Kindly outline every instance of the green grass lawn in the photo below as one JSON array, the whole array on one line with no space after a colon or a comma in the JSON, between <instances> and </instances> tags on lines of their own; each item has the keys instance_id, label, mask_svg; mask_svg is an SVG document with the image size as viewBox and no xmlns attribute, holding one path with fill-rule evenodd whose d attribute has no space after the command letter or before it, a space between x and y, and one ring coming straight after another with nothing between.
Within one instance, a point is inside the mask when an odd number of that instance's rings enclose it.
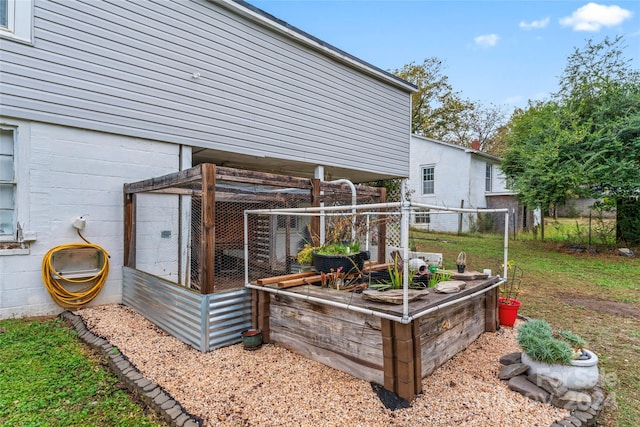
<instances>
[{"instance_id":1,"label":"green grass lawn","mask_svg":"<svg viewBox=\"0 0 640 427\"><path fill-rule=\"evenodd\" d=\"M78 342L75 330L58 318L31 320L12 319L0 321L0 426L44 426L48 427L89 426L159 426L166 425L145 414L141 406L134 402L120 381L109 371L103 358Z\"/></svg>"},{"instance_id":2,"label":"green grass lawn","mask_svg":"<svg viewBox=\"0 0 640 427\"><path fill-rule=\"evenodd\" d=\"M640 258L619 257L613 249L602 249L597 253L575 253L563 248L562 243L531 240L509 240L509 259L524 269L523 284L518 298L522 303L520 314L530 317L546 319L553 327L572 330L587 340L589 348L597 353L600 359L599 367L606 379L605 388L617 408L607 407L601 418L601 422L606 425L636 427L640 418L640 293ZM417 250L443 253L446 268L455 270L455 260L458 253L463 250L467 253L468 268L472 270L491 268L494 272L498 270L503 258L503 237L498 235L457 236L413 231L412 238Z\"/></svg>"}]
</instances>

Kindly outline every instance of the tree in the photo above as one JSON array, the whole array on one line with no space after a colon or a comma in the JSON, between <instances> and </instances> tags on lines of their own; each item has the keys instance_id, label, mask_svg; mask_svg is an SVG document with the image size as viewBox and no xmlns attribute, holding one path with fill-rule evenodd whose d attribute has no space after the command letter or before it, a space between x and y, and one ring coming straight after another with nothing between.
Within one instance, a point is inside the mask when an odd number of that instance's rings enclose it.
<instances>
[{"instance_id":1,"label":"tree","mask_svg":"<svg viewBox=\"0 0 640 427\"><path fill-rule=\"evenodd\" d=\"M512 117L507 134L507 149L503 165L503 170L523 199L530 207L541 206L562 202L572 195L601 198L623 208L624 218L618 213L618 240L640 244L640 203L638 199L640 192L640 91L640 75L623 56L622 37L594 44L590 39L582 50L577 49L568 58L567 65L560 79L560 89L549 102L530 103L526 110Z\"/></svg>"},{"instance_id":2,"label":"tree","mask_svg":"<svg viewBox=\"0 0 640 427\"><path fill-rule=\"evenodd\" d=\"M452 134L454 138L454 143L464 146L469 147L473 140L477 140L481 150L492 154L496 154L494 148L499 148L499 142L496 138L501 127L505 125L506 119L506 113L502 107L492 104L485 106L476 101L471 109L464 110L460 114L460 122L458 127L452 130Z\"/></svg>"},{"instance_id":3,"label":"tree","mask_svg":"<svg viewBox=\"0 0 640 427\"><path fill-rule=\"evenodd\" d=\"M448 77L443 74L443 62L435 57L425 59L421 66L413 62L399 69L393 70L392 73L405 80L415 84L418 88L417 92L412 95L412 132L428 137L445 141L454 142L456 130L460 128L462 121L462 113L473 110L473 103L460 97L459 92L454 92L448 81Z\"/></svg>"}]
</instances>

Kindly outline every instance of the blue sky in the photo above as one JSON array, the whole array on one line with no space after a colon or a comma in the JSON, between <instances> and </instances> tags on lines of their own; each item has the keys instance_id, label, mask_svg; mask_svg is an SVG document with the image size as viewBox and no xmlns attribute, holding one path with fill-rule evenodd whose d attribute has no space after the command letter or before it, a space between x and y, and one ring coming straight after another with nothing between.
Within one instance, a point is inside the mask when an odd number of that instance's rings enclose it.
<instances>
[{"instance_id":1,"label":"blue sky","mask_svg":"<svg viewBox=\"0 0 640 427\"><path fill-rule=\"evenodd\" d=\"M436 57L446 62L444 71L453 87L461 96L485 105L494 104L509 108L526 106L528 99L546 99L557 90L558 77L562 74L568 56L577 48L583 48L589 38L598 43L607 36L625 35L626 57L632 58L634 67L640 69L640 1L634 0L588 2L584 1L541 0L537 1L435 0L247 0L253 5L310 34L384 70L393 70L411 62L422 63L425 58Z\"/></svg>"}]
</instances>

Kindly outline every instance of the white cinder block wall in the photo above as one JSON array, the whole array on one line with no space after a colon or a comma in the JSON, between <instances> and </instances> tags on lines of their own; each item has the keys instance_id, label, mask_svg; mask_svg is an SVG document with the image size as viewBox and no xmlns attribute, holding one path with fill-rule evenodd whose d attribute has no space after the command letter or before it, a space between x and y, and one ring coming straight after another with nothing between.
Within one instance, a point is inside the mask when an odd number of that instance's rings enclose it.
<instances>
[{"instance_id":1,"label":"white cinder block wall","mask_svg":"<svg viewBox=\"0 0 640 427\"><path fill-rule=\"evenodd\" d=\"M120 302L122 293L123 237L123 184L178 171L180 163L180 146L176 145L53 125L2 118L2 123L18 127L17 177L19 193L17 197L18 218L25 231L35 232L38 238L25 250L0 250L0 318L56 314L62 311L51 299L42 281L41 266L43 257L49 249L59 245L81 241L71 223L76 216L86 215L87 222L83 234L88 240L103 247L109 252L111 267L105 287L92 304Z\"/></svg>"}]
</instances>

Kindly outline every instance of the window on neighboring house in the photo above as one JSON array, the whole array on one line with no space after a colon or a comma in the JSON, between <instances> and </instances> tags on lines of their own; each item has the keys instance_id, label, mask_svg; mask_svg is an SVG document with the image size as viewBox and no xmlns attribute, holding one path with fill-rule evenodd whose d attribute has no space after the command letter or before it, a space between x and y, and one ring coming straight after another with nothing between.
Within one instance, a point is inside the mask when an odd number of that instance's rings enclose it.
<instances>
[{"instance_id":1,"label":"window on neighboring house","mask_svg":"<svg viewBox=\"0 0 640 427\"><path fill-rule=\"evenodd\" d=\"M415 215L415 224L429 224L430 222L430 214L428 210L426 211L416 212Z\"/></svg>"},{"instance_id":2,"label":"window on neighboring house","mask_svg":"<svg viewBox=\"0 0 640 427\"><path fill-rule=\"evenodd\" d=\"M30 42L32 39L32 20L33 0L0 0L0 35L6 36Z\"/></svg>"},{"instance_id":3,"label":"window on neighboring house","mask_svg":"<svg viewBox=\"0 0 640 427\"><path fill-rule=\"evenodd\" d=\"M431 194L435 193L434 189L435 175L435 166L428 166L426 167L422 167L421 171L422 181L422 194L424 195Z\"/></svg>"},{"instance_id":4,"label":"window on neighboring house","mask_svg":"<svg viewBox=\"0 0 640 427\"><path fill-rule=\"evenodd\" d=\"M487 192L491 192L492 190L492 164L486 162L485 188L486 193Z\"/></svg>"},{"instance_id":5,"label":"window on neighboring house","mask_svg":"<svg viewBox=\"0 0 640 427\"><path fill-rule=\"evenodd\" d=\"M15 238L16 217L15 219L16 206L15 153L15 129L3 127L0 130L0 239L6 240Z\"/></svg>"}]
</instances>

